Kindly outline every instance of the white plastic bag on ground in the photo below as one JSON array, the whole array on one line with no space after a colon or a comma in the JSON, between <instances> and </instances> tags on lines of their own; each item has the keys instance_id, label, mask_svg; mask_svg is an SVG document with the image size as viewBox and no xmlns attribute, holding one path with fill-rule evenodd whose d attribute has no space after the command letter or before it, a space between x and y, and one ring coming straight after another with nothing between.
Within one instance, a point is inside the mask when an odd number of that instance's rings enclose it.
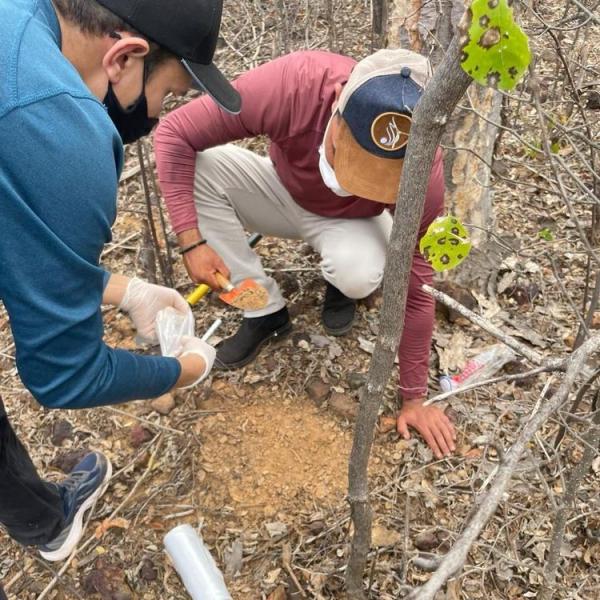
<instances>
[{"instance_id":1,"label":"white plastic bag on ground","mask_svg":"<svg viewBox=\"0 0 600 600\"><path fill-rule=\"evenodd\" d=\"M440 386L443 392L447 392L461 388L471 384L491 378L506 364L516 359L516 353L510 348L502 344L495 344L468 361L461 372L456 375L451 376L447 375L440 377Z\"/></svg>"},{"instance_id":2,"label":"white plastic bag on ground","mask_svg":"<svg viewBox=\"0 0 600 600\"><path fill-rule=\"evenodd\" d=\"M168 307L158 312L156 318L156 330L160 345L162 355L173 357L179 353L181 346L181 340L182 336L195 336L195 324L193 314L191 310L184 314L172 307Z\"/></svg>"}]
</instances>

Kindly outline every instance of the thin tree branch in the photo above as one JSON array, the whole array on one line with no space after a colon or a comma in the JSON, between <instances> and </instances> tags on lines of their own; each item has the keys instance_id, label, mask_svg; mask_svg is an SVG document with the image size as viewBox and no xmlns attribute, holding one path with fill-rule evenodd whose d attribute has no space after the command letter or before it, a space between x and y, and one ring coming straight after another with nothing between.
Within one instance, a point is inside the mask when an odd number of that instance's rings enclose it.
<instances>
[{"instance_id":1,"label":"thin tree branch","mask_svg":"<svg viewBox=\"0 0 600 600\"><path fill-rule=\"evenodd\" d=\"M446 124L472 80L460 67L459 41L455 37L423 95L414 113L390 242L387 251L380 331L371 363L367 383L363 388L349 465L349 500L354 527L354 532L346 576L347 591L350 600L364 600L363 574L370 545L372 516L369 500L367 468L379 409L394 361L395 352L404 326L404 316L413 251L415 247L433 160Z\"/></svg>"},{"instance_id":2,"label":"thin tree branch","mask_svg":"<svg viewBox=\"0 0 600 600\"><path fill-rule=\"evenodd\" d=\"M444 293L428 285L423 285L422 289L439 301L460 314L485 331L533 363L540 366L546 362L540 354L505 333L498 327L487 320L481 317ZM552 368L556 368L556 364L547 362L546 366Z\"/></svg>"},{"instance_id":3,"label":"thin tree branch","mask_svg":"<svg viewBox=\"0 0 600 600\"><path fill-rule=\"evenodd\" d=\"M547 561L544 570L545 585L540 589L537 600L550 600L554 594L554 588L556 577L568 515L573 506L582 481L588 472L597 454L597 450L600 444L600 413L597 413L592 421L592 425L584 438L586 445L582 458L571 473L566 483L565 492L553 524L553 533ZM599 393L597 389L595 396L597 401Z\"/></svg>"}]
</instances>

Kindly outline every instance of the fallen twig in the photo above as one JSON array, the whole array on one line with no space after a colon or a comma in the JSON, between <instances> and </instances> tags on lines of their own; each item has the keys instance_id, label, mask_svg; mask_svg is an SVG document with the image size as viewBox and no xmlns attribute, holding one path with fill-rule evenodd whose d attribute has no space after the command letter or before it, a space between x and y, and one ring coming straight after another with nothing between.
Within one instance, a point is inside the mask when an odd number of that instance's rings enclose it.
<instances>
[{"instance_id":1,"label":"fallen twig","mask_svg":"<svg viewBox=\"0 0 600 600\"><path fill-rule=\"evenodd\" d=\"M105 411L117 414L136 420L149 426L166 432L173 433L180 435L184 435L184 432L178 429L171 428L171 427L159 424L153 422L138 416L129 413L120 409L110 406L100 407Z\"/></svg>"},{"instance_id":2,"label":"fallen twig","mask_svg":"<svg viewBox=\"0 0 600 600\"><path fill-rule=\"evenodd\" d=\"M411 600L432 600L447 580L461 568L466 560L471 547L498 506L515 469L529 441L550 416L566 401L571 389L589 357L600 350L600 333L585 342L568 360L568 367L562 383L558 390L548 401L539 403L512 446L506 453L503 461L499 466L489 489L470 518L466 526L429 581L410 596Z\"/></svg>"},{"instance_id":3,"label":"fallen twig","mask_svg":"<svg viewBox=\"0 0 600 600\"><path fill-rule=\"evenodd\" d=\"M535 364L540 365L546 363L547 367L556 367L555 363L545 361L543 357L538 353L505 333L499 328L487 320L467 308L446 294L428 285L423 285L422 289L443 304L454 310L491 335Z\"/></svg>"},{"instance_id":4,"label":"fallen twig","mask_svg":"<svg viewBox=\"0 0 600 600\"><path fill-rule=\"evenodd\" d=\"M556 363L552 366L542 366L520 374L506 375L488 379L463 386L457 389L439 394L427 400L423 405L429 405L435 402L440 401L458 394L498 383L516 381L526 379L542 373L560 370L564 367L564 362L562 363Z\"/></svg>"}]
</instances>

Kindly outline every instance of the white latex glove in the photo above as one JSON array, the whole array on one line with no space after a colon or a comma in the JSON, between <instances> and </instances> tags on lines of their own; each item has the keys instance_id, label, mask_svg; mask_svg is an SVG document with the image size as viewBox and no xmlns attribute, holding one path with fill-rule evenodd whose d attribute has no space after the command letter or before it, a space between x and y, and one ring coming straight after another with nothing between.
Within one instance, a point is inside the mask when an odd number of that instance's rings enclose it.
<instances>
[{"instance_id":1,"label":"white latex glove","mask_svg":"<svg viewBox=\"0 0 600 600\"><path fill-rule=\"evenodd\" d=\"M155 324L157 313L164 308L172 307L183 313L190 313L191 309L183 297L174 289L148 283L138 278L133 278L129 282L119 308L128 313L136 328L139 340L146 343L158 343L158 339Z\"/></svg>"},{"instance_id":2,"label":"white latex glove","mask_svg":"<svg viewBox=\"0 0 600 600\"><path fill-rule=\"evenodd\" d=\"M182 336L181 341L181 349L177 356L181 357L192 354L200 356L205 362L205 369L198 379L191 384L180 389L188 389L202 382L207 377L213 366L216 355L216 351L214 347L199 338L191 336Z\"/></svg>"}]
</instances>

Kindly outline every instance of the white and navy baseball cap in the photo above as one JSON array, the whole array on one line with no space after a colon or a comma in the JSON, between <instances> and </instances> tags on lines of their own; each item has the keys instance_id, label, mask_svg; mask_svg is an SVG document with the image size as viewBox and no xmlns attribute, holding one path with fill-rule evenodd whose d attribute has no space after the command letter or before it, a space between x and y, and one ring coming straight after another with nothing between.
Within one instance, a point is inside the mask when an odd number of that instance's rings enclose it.
<instances>
[{"instance_id":1,"label":"white and navy baseball cap","mask_svg":"<svg viewBox=\"0 0 600 600\"><path fill-rule=\"evenodd\" d=\"M394 204L396 200L411 123L412 114L433 72L428 59L416 53L401 49L385 49L377 52L357 64L342 91L337 108L341 117L339 130L335 140L334 168L337 180L345 191L357 196L382 203Z\"/></svg>"},{"instance_id":2,"label":"white and navy baseball cap","mask_svg":"<svg viewBox=\"0 0 600 600\"><path fill-rule=\"evenodd\" d=\"M96 0L103 6L150 40L169 51L181 60L183 65L193 78L198 88L206 92L223 108L231 113L239 113L241 108L241 97L212 61L216 48L221 21L223 0L172 0L168 2L161 0Z\"/></svg>"}]
</instances>

